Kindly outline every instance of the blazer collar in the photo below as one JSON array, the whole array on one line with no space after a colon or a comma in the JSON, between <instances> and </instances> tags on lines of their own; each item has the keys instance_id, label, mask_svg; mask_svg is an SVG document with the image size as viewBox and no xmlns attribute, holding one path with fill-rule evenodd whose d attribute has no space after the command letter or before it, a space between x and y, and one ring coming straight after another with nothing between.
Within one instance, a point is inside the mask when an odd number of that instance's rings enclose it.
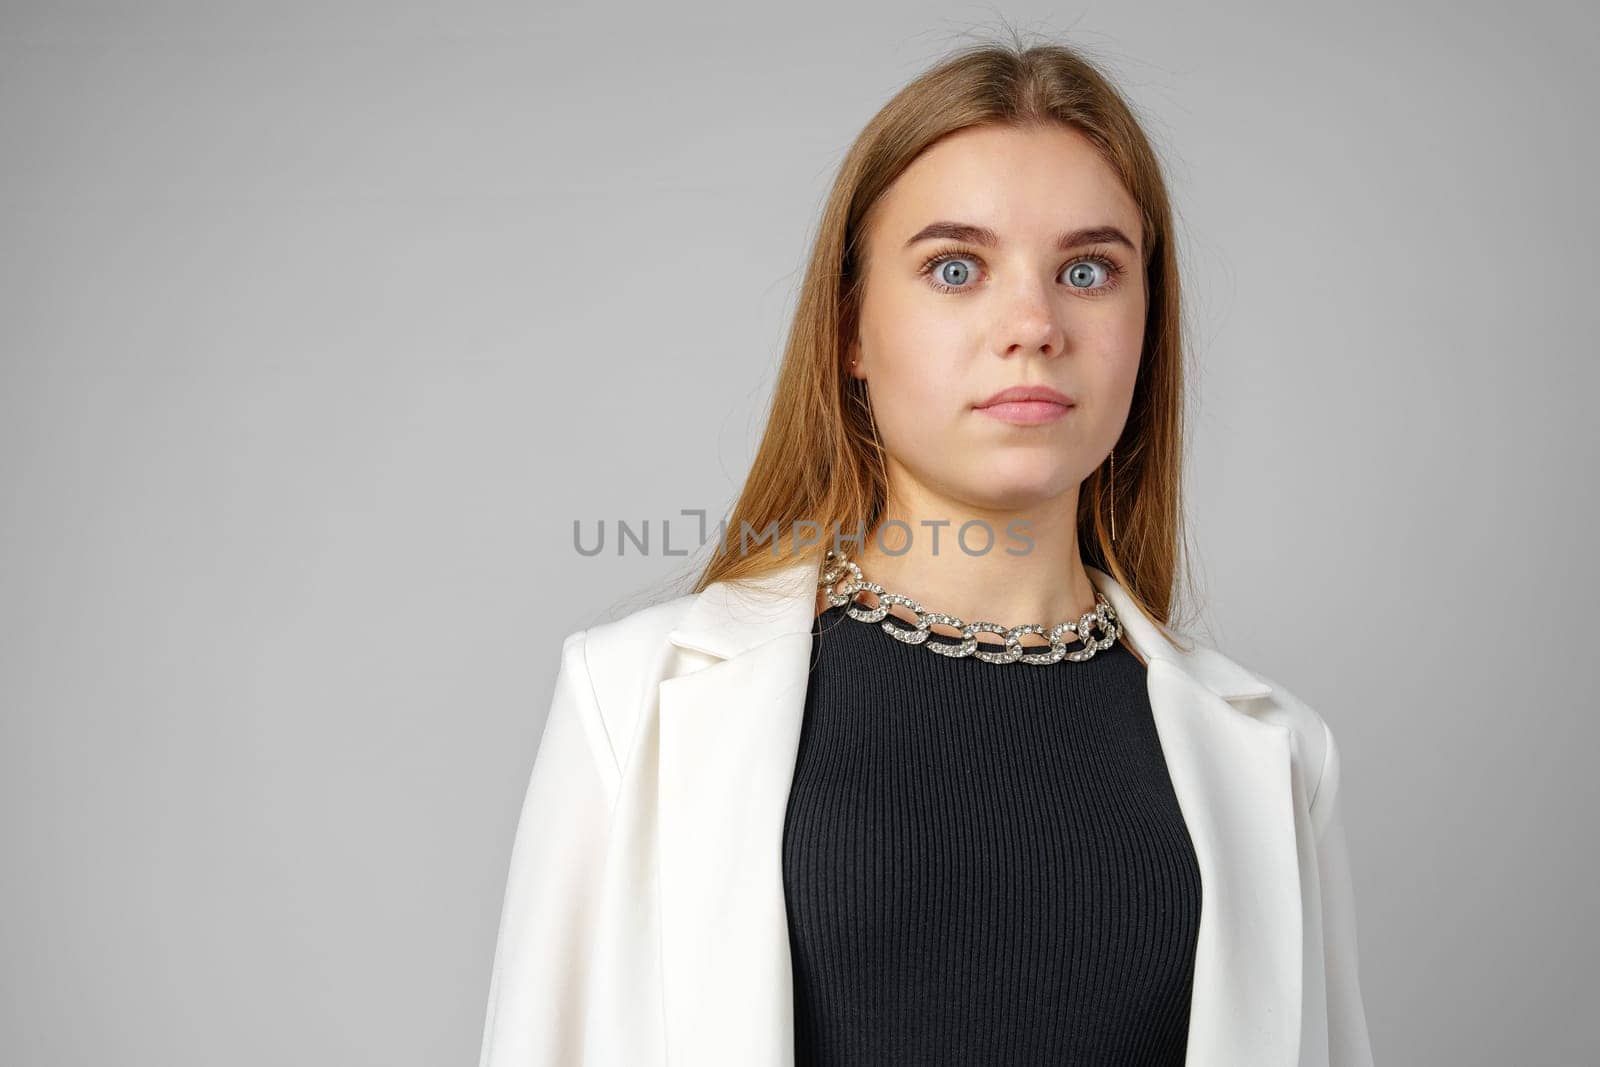
<instances>
[{"instance_id":1,"label":"blazer collar","mask_svg":"<svg viewBox=\"0 0 1600 1067\"><path fill-rule=\"evenodd\" d=\"M726 660L785 634L810 633L814 619L818 561L807 558L754 581L712 583L698 596L683 619L667 636L673 644ZM1085 566L1090 579L1111 604L1123 626L1125 638L1147 662L1164 660L1228 701L1269 695L1272 685L1215 650L1200 645L1187 652L1173 644L1158 627L1140 611L1124 588L1109 574L1093 566Z\"/></svg>"}]
</instances>

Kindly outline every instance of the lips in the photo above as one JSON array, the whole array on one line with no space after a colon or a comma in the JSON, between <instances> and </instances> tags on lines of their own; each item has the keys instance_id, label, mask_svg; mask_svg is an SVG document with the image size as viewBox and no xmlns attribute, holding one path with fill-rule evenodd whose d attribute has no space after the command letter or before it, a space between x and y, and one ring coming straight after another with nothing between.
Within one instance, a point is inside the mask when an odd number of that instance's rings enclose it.
<instances>
[{"instance_id":1,"label":"lips","mask_svg":"<svg viewBox=\"0 0 1600 1067\"><path fill-rule=\"evenodd\" d=\"M995 394L975 407L986 416L1017 426L1033 426L1053 422L1065 416L1077 406L1072 398L1047 386L1031 385L1012 387Z\"/></svg>"},{"instance_id":2,"label":"lips","mask_svg":"<svg viewBox=\"0 0 1600 1067\"><path fill-rule=\"evenodd\" d=\"M1018 404L1034 402L1058 405L1065 408L1073 407L1075 402L1072 398L1050 387L1041 385L1010 386L976 405L980 410L1003 404Z\"/></svg>"}]
</instances>

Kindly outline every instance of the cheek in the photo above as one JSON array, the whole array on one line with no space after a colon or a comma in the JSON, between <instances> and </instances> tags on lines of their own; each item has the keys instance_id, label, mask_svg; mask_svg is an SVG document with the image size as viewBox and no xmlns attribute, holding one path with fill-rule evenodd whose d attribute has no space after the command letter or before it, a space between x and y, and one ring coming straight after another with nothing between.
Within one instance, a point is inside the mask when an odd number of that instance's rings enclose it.
<instances>
[{"instance_id":1,"label":"cheek","mask_svg":"<svg viewBox=\"0 0 1600 1067\"><path fill-rule=\"evenodd\" d=\"M1141 308L1135 307L1105 317L1096 323L1092 337L1085 338L1084 351L1095 354L1095 358L1086 362L1085 370L1092 371L1096 380L1092 383L1096 390L1111 396L1130 395L1136 378L1143 349L1145 322Z\"/></svg>"},{"instance_id":2,"label":"cheek","mask_svg":"<svg viewBox=\"0 0 1600 1067\"><path fill-rule=\"evenodd\" d=\"M874 412L885 441L903 448L924 449L949 433L951 421L960 406L960 394L955 384L957 380L953 361L941 359L937 353L919 345L896 350L891 357L881 352L868 382L873 391Z\"/></svg>"},{"instance_id":3,"label":"cheek","mask_svg":"<svg viewBox=\"0 0 1600 1067\"><path fill-rule=\"evenodd\" d=\"M862 338L869 352L869 387L876 390L874 401L881 425L887 417L899 424L926 423L932 431L961 411L966 399L962 384L972 362L970 354L977 342L970 325L928 314L926 306L904 296L887 295L863 323Z\"/></svg>"},{"instance_id":4,"label":"cheek","mask_svg":"<svg viewBox=\"0 0 1600 1067\"><path fill-rule=\"evenodd\" d=\"M875 391L874 404L880 428L888 422L910 437L932 437L946 431L968 402L964 383L971 371L972 340L950 326L926 315L903 315L885 320L894 324L870 335L869 385Z\"/></svg>"},{"instance_id":5,"label":"cheek","mask_svg":"<svg viewBox=\"0 0 1600 1067\"><path fill-rule=\"evenodd\" d=\"M1124 429L1138 376L1143 348L1143 321L1106 323L1106 329L1094 348L1095 358L1082 362L1080 369L1084 377L1081 383L1085 394L1090 399L1082 426L1084 446L1097 453L1111 448Z\"/></svg>"}]
</instances>

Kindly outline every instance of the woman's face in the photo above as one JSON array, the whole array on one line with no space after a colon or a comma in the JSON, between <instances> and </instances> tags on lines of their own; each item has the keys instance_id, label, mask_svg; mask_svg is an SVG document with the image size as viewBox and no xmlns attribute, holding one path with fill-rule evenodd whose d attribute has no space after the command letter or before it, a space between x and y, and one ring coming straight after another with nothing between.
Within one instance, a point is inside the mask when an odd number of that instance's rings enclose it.
<instances>
[{"instance_id":1,"label":"woman's face","mask_svg":"<svg viewBox=\"0 0 1600 1067\"><path fill-rule=\"evenodd\" d=\"M975 509L1015 510L1071 493L1106 458L1126 421L1141 354L1147 303L1138 208L1112 172L1081 133L1058 126L1028 130L976 126L946 137L921 154L881 197L867 235L868 251L858 337L851 342L852 374L868 380L872 407L894 478L912 477L922 489ZM991 396L1011 386L1048 385L1073 400L1070 408L1037 404L982 409Z\"/></svg>"}]
</instances>

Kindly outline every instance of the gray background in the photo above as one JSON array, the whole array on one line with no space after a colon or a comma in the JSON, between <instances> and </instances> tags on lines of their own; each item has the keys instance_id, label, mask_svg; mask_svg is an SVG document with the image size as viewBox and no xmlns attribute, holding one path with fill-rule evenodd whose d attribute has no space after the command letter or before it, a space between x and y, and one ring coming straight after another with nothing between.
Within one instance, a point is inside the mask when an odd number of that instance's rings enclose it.
<instances>
[{"instance_id":1,"label":"gray background","mask_svg":"<svg viewBox=\"0 0 1600 1067\"><path fill-rule=\"evenodd\" d=\"M1574 1064L1596 1060L1594 699L1596 284L1595 9L1586 5L1130 3L1126 5L809 4L799 7L314 4L8 4L0 21L0 649L1 1061L10 1064L475 1063L511 835L565 634L673 592L689 561L660 555L659 525L688 507L724 513L750 460L817 210L845 146L890 93L948 48L1011 25L1077 44L1102 61L1143 111L1166 159L1180 215L1196 360L1191 502L1205 632L1230 655L1279 679L1322 711L1341 739L1366 999L1378 1061L1387 1064ZM651 555L582 557L572 549L572 522L654 525Z\"/></svg>"}]
</instances>

